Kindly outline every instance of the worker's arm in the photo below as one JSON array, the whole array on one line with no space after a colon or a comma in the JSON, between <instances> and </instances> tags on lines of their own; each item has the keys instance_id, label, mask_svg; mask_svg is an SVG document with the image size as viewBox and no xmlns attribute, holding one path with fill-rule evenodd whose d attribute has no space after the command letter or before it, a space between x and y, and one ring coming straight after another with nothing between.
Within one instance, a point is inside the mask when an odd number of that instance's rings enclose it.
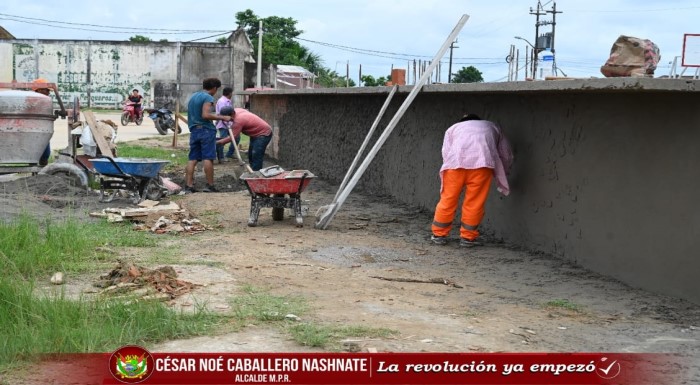
<instances>
[{"instance_id":1,"label":"worker's arm","mask_svg":"<svg viewBox=\"0 0 700 385\"><path fill-rule=\"evenodd\" d=\"M231 120L231 116L227 116L219 115L215 113L211 112L212 104L214 103L208 102L203 104L202 111L202 118L208 120L220 120L225 121L227 122Z\"/></svg>"}]
</instances>

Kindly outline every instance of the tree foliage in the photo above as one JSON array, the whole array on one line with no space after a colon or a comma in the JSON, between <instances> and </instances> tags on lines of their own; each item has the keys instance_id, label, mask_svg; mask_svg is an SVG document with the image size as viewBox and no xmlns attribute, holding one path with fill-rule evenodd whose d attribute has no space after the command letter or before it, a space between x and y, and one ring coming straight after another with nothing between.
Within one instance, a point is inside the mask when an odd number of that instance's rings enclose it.
<instances>
[{"instance_id":1,"label":"tree foliage","mask_svg":"<svg viewBox=\"0 0 700 385\"><path fill-rule=\"evenodd\" d=\"M152 39L148 37L140 35L135 35L129 38L130 43L131 42L138 43L143 43L152 42Z\"/></svg>"},{"instance_id":2,"label":"tree foliage","mask_svg":"<svg viewBox=\"0 0 700 385\"><path fill-rule=\"evenodd\" d=\"M356 84L353 79L346 79L346 77L339 74L335 71L333 71L328 68L322 68L318 70L316 82L320 85L327 88L344 87L354 87Z\"/></svg>"},{"instance_id":3,"label":"tree foliage","mask_svg":"<svg viewBox=\"0 0 700 385\"><path fill-rule=\"evenodd\" d=\"M294 39L304 32L296 27L297 21L292 18L286 18L275 16L260 18L252 10L248 9L244 11L235 13L238 26L244 29L248 35L254 48L254 54L256 58L258 53L259 23L262 19L263 25L262 58L262 65L266 66L270 64L297 65L305 68L318 76L317 83L325 87L345 87L347 83L345 78L323 66L323 62L320 56L302 45ZM351 86L355 85L354 81L348 80Z\"/></svg>"},{"instance_id":4,"label":"tree foliage","mask_svg":"<svg viewBox=\"0 0 700 385\"><path fill-rule=\"evenodd\" d=\"M475 83L484 81L482 74L477 68L473 66L463 67L456 73L452 74L452 83Z\"/></svg>"},{"instance_id":5,"label":"tree foliage","mask_svg":"<svg viewBox=\"0 0 700 385\"><path fill-rule=\"evenodd\" d=\"M371 75L363 75L361 78L364 87L370 87L385 86L388 81L390 81L390 76L386 77L386 78L382 76L376 79Z\"/></svg>"},{"instance_id":6,"label":"tree foliage","mask_svg":"<svg viewBox=\"0 0 700 385\"><path fill-rule=\"evenodd\" d=\"M221 37L216 40L216 41L221 44L224 45L228 43L228 38L226 37Z\"/></svg>"},{"instance_id":7,"label":"tree foliage","mask_svg":"<svg viewBox=\"0 0 700 385\"><path fill-rule=\"evenodd\" d=\"M304 31L296 29L297 21L292 18L286 18L274 16L259 18L252 10L248 9L245 11L236 13L237 24L246 31L253 44L255 57L258 55L259 21L263 21L262 61L264 66L270 64L297 65L302 66L312 72L316 72L323 65L319 56L293 39L297 37Z\"/></svg>"}]
</instances>

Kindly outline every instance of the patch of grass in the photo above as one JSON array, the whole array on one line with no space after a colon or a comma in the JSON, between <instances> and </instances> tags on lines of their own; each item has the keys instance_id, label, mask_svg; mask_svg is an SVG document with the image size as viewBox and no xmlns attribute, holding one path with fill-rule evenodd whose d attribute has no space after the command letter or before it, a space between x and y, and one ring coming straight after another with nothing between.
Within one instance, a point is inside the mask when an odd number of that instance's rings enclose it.
<instances>
[{"instance_id":1,"label":"patch of grass","mask_svg":"<svg viewBox=\"0 0 700 385\"><path fill-rule=\"evenodd\" d=\"M77 301L69 300L59 295L51 297L37 297L33 292L32 286L15 275L12 280L7 276L0 277L0 327L0 374L15 365L30 361L42 353L75 353L112 351L118 347L129 344L146 345L150 343L204 334L223 323L225 318L199 308L194 314L177 313L158 302L137 302L125 303L117 300L101 299L90 301L82 299Z\"/></svg>"},{"instance_id":2,"label":"patch of grass","mask_svg":"<svg viewBox=\"0 0 700 385\"><path fill-rule=\"evenodd\" d=\"M572 302L567 299L556 299L545 303L545 307L565 309L570 311L579 312L582 310L581 306L576 304Z\"/></svg>"},{"instance_id":3,"label":"patch of grass","mask_svg":"<svg viewBox=\"0 0 700 385\"><path fill-rule=\"evenodd\" d=\"M361 338L383 338L398 334L399 332L384 328L373 328L361 326L331 326L306 323L301 323L289 327L290 332L295 341L305 346L325 348L329 348L333 350L340 350L339 342L350 337Z\"/></svg>"},{"instance_id":4,"label":"patch of grass","mask_svg":"<svg viewBox=\"0 0 700 385\"><path fill-rule=\"evenodd\" d=\"M171 162L164 167L167 169L179 166L181 167L187 164L189 151L187 148L164 148L145 146L141 146L130 144L120 144L118 149L120 157L141 158L147 158L167 160Z\"/></svg>"},{"instance_id":5,"label":"patch of grass","mask_svg":"<svg viewBox=\"0 0 700 385\"><path fill-rule=\"evenodd\" d=\"M150 234L133 231L129 225L112 224L105 221L92 223L85 223L72 219L55 222L49 219L42 221L36 219L27 214L22 214L10 223L0 222L0 272L14 272L25 278L31 278L47 272L61 271L78 272L94 268L94 264L101 261L105 258L104 252L95 251L97 247L153 247L157 245L157 239Z\"/></svg>"},{"instance_id":6,"label":"patch of grass","mask_svg":"<svg viewBox=\"0 0 700 385\"><path fill-rule=\"evenodd\" d=\"M302 315L307 309L307 304L302 298L275 296L250 286L245 286L243 289L245 295L235 297L231 299L232 311L235 319L242 322L252 321L261 321L265 322L278 321L284 321L287 314Z\"/></svg>"},{"instance_id":7,"label":"patch of grass","mask_svg":"<svg viewBox=\"0 0 700 385\"><path fill-rule=\"evenodd\" d=\"M251 286L245 286L243 290L245 294L231 300L233 316L239 323L254 321L274 323L290 333L294 340L304 346L327 348L334 350L340 350L340 341L349 337L364 338L382 338L398 334L399 332L384 328L373 328L362 326L329 326L310 323L299 323L295 321L284 322L287 314L302 315L309 309L303 298L274 296Z\"/></svg>"},{"instance_id":8,"label":"patch of grass","mask_svg":"<svg viewBox=\"0 0 700 385\"><path fill-rule=\"evenodd\" d=\"M239 145L240 147L238 148L247 149L249 148L249 138L247 135L241 134L240 139ZM243 157L245 161L247 159L245 158L242 153L242 157Z\"/></svg>"},{"instance_id":9,"label":"patch of grass","mask_svg":"<svg viewBox=\"0 0 700 385\"><path fill-rule=\"evenodd\" d=\"M166 246L160 246L150 252L142 258L143 263L148 264L156 264L161 265L174 264L178 264L182 262L182 259L180 255L180 246L176 244L171 244Z\"/></svg>"},{"instance_id":10,"label":"patch of grass","mask_svg":"<svg viewBox=\"0 0 700 385\"><path fill-rule=\"evenodd\" d=\"M112 224L106 222L84 223L69 219L59 222L48 220L40 221L25 214L8 223L0 221L0 324L0 374L16 366L30 362L40 353L74 353L110 351L127 344L146 345L150 343L209 333L216 327L227 324L229 318L208 312L201 305L192 313L176 312L159 302L103 298L70 300L62 294L42 295L40 290L35 290L32 280L40 274L48 272L93 270L102 260L112 256L109 251L95 251L102 245L106 250L128 247L154 247L158 242L151 234L133 231L129 225Z\"/></svg>"}]
</instances>

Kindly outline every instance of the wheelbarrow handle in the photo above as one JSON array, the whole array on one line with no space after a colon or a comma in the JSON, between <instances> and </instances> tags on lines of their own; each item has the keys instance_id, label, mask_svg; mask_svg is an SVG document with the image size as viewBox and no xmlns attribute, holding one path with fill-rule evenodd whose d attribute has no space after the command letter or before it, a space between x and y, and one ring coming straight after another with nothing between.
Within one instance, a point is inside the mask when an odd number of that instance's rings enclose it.
<instances>
[{"instance_id":1,"label":"wheelbarrow handle","mask_svg":"<svg viewBox=\"0 0 700 385\"><path fill-rule=\"evenodd\" d=\"M123 171L119 165L115 162L113 158L107 156L101 155L100 154L99 158L104 159L108 159L114 166L119 172L122 175L130 178L134 178L131 175Z\"/></svg>"},{"instance_id":2,"label":"wheelbarrow handle","mask_svg":"<svg viewBox=\"0 0 700 385\"><path fill-rule=\"evenodd\" d=\"M304 184L304 180L305 180L307 176L307 172L305 171L302 175L301 179L300 177L300 182L297 194L297 196L301 196L300 195L303 189Z\"/></svg>"}]
</instances>

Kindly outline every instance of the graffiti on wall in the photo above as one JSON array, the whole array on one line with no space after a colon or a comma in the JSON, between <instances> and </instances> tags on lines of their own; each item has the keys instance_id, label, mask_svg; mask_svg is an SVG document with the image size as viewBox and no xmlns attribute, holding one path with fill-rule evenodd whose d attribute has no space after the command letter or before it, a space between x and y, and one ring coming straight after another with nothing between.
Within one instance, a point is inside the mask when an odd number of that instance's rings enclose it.
<instances>
[{"instance_id":1,"label":"graffiti on wall","mask_svg":"<svg viewBox=\"0 0 700 385\"><path fill-rule=\"evenodd\" d=\"M30 82L38 78L43 78L50 82L57 84L62 99L71 101L78 96L83 104L93 107L118 108L129 93L135 88L145 95L150 91L152 75L147 66L140 66L134 63L133 55L127 53L120 55L118 46L107 49L103 45L91 44L72 44L66 45L13 43L12 48L13 79L19 82ZM122 60L132 62L122 64ZM110 52L106 56L103 52Z\"/></svg>"},{"instance_id":2,"label":"graffiti on wall","mask_svg":"<svg viewBox=\"0 0 700 385\"><path fill-rule=\"evenodd\" d=\"M233 84L232 72L236 72L239 79L243 78L243 62L232 61L233 51L239 47L215 43L160 43L136 44L126 41L31 40L27 39L9 40L0 40L0 81L30 82L38 78L43 78L52 83L56 83L63 99L79 96L84 106L113 108L118 106L133 89L138 89L146 97L159 105L174 104L179 99L180 105L184 106L190 94L201 89L201 80L208 77L217 76L227 85ZM237 44L246 44L244 52L252 51L248 39L240 39Z\"/></svg>"}]
</instances>

